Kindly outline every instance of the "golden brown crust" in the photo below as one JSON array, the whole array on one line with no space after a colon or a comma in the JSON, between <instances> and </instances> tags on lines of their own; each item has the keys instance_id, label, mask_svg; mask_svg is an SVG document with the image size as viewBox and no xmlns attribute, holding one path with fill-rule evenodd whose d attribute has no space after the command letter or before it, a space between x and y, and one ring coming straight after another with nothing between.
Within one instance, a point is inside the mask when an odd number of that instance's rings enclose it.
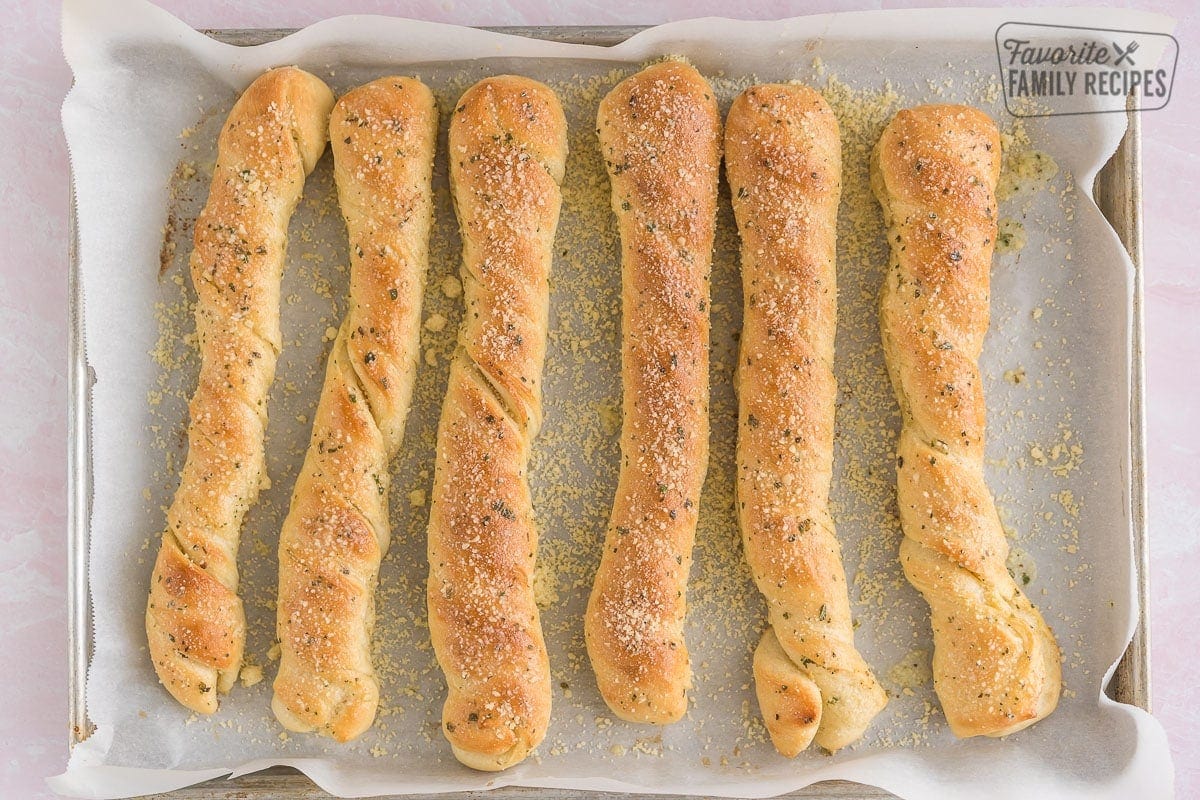
<instances>
[{"instance_id":1,"label":"golden brown crust","mask_svg":"<svg viewBox=\"0 0 1200 800\"><path fill-rule=\"evenodd\" d=\"M219 137L217 162L207 203L196 223L190 270L197 293L196 317L201 361L199 384L189 406L188 456L170 509L150 588L146 617L150 653L161 682L180 703L199 713L215 712L218 693L228 691L239 674L244 646L244 616L238 589L237 551L243 517L256 498L265 474L263 439L267 421L266 400L280 347L279 298L288 222L301 195L303 183L326 146L326 121L334 98L321 80L292 66L268 71L251 84L232 109Z\"/></svg>"},{"instance_id":2,"label":"golden brown crust","mask_svg":"<svg viewBox=\"0 0 1200 800\"><path fill-rule=\"evenodd\" d=\"M856 741L886 703L886 695L855 647L846 580L828 503L832 468L836 383L832 369L836 323L836 227L841 185L840 139L836 117L819 93L803 85L754 85L733 101L725 131L726 168L742 243L741 262L745 303L737 378L740 408L738 448L738 507L745 552L755 580L767 601L770 624L754 657L756 688L766 725L779 752L791 757L815 741L831 751Z\"/></svg>"},{"instance_id":3,"label":"golden brown crust","mask_svg":"<svg viewBox=\"0 0 1200 800\"><path fill-rule=\"evenodd\" d=\"M549 723L551 696L549 664L532 589L537 537L526 472L530 447L541 421L541 379L547 332L548 284L566 154L566 121L554 92L538 82L512 75L481 80L463 95L453 114L449 136L450 181L463 240L465 319L450 374L438 432L437 456L428 532L428 602L431 639L449 688L443 711L443 731L460 762L479 770L500 770L519 762L543 739Z\"/></svg>"},{"instance_id":4,"label":"golden brown crust","mask_svg":"<svg viewBox=\"0 0 1200 800\"><path fill-rule=\"evenodd\" d=\"M892 258L881 301L881 326L885 356L904 419L897 455L898 499L904 538L900 555L906 575L930 604L935 649L933 663L935 687L951 730L958 736L1003 736L1032 724L1055 710L1060 690L1060 655L1054 635L1006 570L1008 545L984 477L984 401L978 363L989 319L989 274L997 227L996 187L1000 170L1000 139L994 123L979 110L962 106L923 106L899 112L884 131L873 156L872 186L884 212Z\"/></svg>"},{"instance_id":5,"label":"golden brown crust","mask_svg":"<svg viewBox=\"0 0 1200 800\"><path fill-rule=\"evenodd\" d=\"M277 623L281 657L272 706L282 725L297 732L318 731L341 742L365 732L374 719L379 692L371 661L374 597L380 561L388 546L388 463L399 447L410 402L419 348L420 316L432 214L431 177L438 114L432 93L418 79L386 76L347 93L335 105L329 123L339 200L348 230L351 258L349 309L333 345L309 446L280 536Z\"/></svg>"},{"instance_id":6,"label":"golden brown crust","mask_svg":"<svg viewBox=\"0 0 1200 800\"><path fill-rule=\"evenodd\" d=\"M825 708L820 687L808 672L802 670L783 648L773 628L767 626L753 655L752 664L756 697L773 744L782 755L793 757L808 748L822 723Z\"/></svg>"},{"instance_id":7,"label":"golden brown crust","mask_svg":"<svg viewBox=\"0 0 1200 800\"><path fill-rule=\"evenodd\" d=\"M622 354L624 387L621 474L585 622L587 648L602 696L616 715L634 721L668 724L686 712L690 669L683 631L686 591L701 488L707 467L708 413L709 274L714 233L721 122L712 90L697 70L679 60L654 64L620 83L601 101L597 130L609 174L622 243Z\"/></svg>"}]
</instances>

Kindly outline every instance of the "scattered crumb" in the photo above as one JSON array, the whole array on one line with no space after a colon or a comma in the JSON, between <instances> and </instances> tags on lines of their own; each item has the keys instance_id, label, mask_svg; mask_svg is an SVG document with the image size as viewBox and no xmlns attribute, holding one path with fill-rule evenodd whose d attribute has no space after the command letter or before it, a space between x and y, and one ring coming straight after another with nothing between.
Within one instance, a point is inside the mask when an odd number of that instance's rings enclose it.
<instances>
[{"instance_id":1,"label":"scattered crumb","mask_svg":"<svg viewBox=\"0 0 1200 800\"><path fill-rule=\"evenodd\" d=\"M913 690L932 682L932 669L930 659L930 651L926 649L913 649L888 670L886 677L888 682L902 690Z\"/></svg>"},{"instance_id":2,"label":"scattered crumb","mask_svg":"<svg viewBox=\"0 0 1200 800\"><path fill-rule=\"evenodd\" d=\"M1004 144L1004 165L996 193L999 200L1004 201L1020 193L1037 191L1045 187L1059 172L1058 164L1047 154L1041 151L1023 148L1017 144Z\"/></svg>"},{"instance_id":3,"label":"scattered crumb","mask_svg":"<svg viewBox=\"0 0 1200 800\"><path fill-rule=\"evenodd\" d=\"M1006 563L1009 572L1018 585L1024 589L1037 578L1037 567L1031 555L1018 545L1011 545Z\"/></svg>"},{"instance_id":4,"label":"scattered crumb","mask_svg":"<svg viewBox=\"0 0 1200 800\"><path fill-rule=\"evenodd\" d=\"M601 429L606 436L616 436L620 431L622 420L622 414L621 410L616 403L606 403L596 404L596 410L600 420Z\"/></svg>"},{"instance_id":5,"label":"scattered crumb","mask_svg":"<svg viewBox=\"0 0 1200 800\"><path fill-rule=\"evenodd\" d=\"M1027 244L1027 237L1023 223L1010 218L1002 218L999 222L995 250L996 254L1003 254L1021 251Z\"/></svg>"},{"instance_id":6,"label":"scattered crumb","mask_svg":"<svg viewBox=\"0 0 1200 800\"><path fill-rule=\"evenodd\" d=\"M239 675L242 685L247 688L255 685L262 681L263 677L263 670L261 666L251 664L247 664L242 667Z\"/></svg>"}]
</instances>

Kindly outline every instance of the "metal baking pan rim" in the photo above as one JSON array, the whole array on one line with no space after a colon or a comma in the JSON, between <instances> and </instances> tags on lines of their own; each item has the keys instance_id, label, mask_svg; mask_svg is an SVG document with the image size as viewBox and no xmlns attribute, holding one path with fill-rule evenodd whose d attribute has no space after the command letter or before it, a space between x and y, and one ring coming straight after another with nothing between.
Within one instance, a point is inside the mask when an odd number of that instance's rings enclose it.
<instances>
[{"instance_id":1,"label":"metal baking pan rim","mask_svg":"<svg viewBox=\"0 0 1200 800\"><path fill-rule=\"evenodd\" d=\"M1144 293L1142 252L1140 119L1131 110L1127 132L1113 157L1098 174L1094 188L1095 200L1128 251L1134 267L1130 359L1130 470L1129 497L1139 616L1133 636L1106 690L1112 699L1151 711L1149 628L1148 547L1145 469ZM84 340L74 183L71 179L68 224L68 529L68 664L69 748L88 738L93 730L86 709L86 677L92 646L92 623L88 582L89 525L92 495L90 395L95 376L88 363ZM647 26L501 26L482 29L508 34L564 42L612 46L644 30ZM280 788L280 780L315 787L293 769L273 768L224 785L228 789L240 788L254 796L268 797ZM225 43L247 46L268 42L295 33L295 29L205 29L200 32ZM815 784L788 797L891 797L885 791L839 780ZM525 796L532 790L511 787L494 792L508 797ZM560 796L586 797L590 792L560 792Z\"/></svg>"}]
</instances>

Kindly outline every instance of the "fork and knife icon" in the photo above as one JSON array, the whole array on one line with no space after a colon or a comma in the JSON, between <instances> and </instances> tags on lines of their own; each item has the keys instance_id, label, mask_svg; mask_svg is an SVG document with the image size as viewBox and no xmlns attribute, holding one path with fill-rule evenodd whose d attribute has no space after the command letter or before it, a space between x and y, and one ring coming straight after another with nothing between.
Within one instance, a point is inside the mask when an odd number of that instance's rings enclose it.
<instances>
[{"instance_id":1,"label":"fork and knife icon","mask_svg":"<svg viewBox=\"0 0 1200 800\"><path fill-rule=\"evenodd\" d=\"M1133 67L1136 63L1131 55L1138 50L1139 46L1137 40L1133 40L1123 49L1114 41L1112 45L1117 57L1113 64L1114 67L1120 66L1126 61Z\"/></svg>"}]
</instances>

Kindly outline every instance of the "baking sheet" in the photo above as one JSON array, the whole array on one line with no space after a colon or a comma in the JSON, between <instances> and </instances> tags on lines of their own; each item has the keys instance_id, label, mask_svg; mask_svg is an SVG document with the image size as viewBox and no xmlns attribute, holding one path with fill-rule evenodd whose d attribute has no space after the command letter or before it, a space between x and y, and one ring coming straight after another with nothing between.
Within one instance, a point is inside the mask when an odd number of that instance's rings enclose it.
<instances>
[{"instance_id":1,"label":"baking sheet","mask_svg":"<svg viewBox=\"0 0 1200 800\"><path fill-rule=\"evenodd\" d=\"M992 330L985 361L992 423L989 476L1030 569L1033 592L1066 649L1068 695L1053 718L1006 742L954 742L930 708L931 688L892 668L928 644L926 611L895 565L896 530L890 503L890 445L898 422L878 357L873 304L884 256L877 238L854 239L864 220L846 219L841 258L839 469L835 496L848 573L864 573L854 589L861 647L898 697L860 747L832 758L811 754L787 763L766 745L748 682L748 658L761 622L761 607L740 564L728 495L733 426L730 378L738 296L731 221L725 209L714 268L714 441L692 588L691 641L698 685L688 722L649 732L611 719L596 694L579 642L580 612L602 533L617 455L611 412L619 393L616 280L616 239L605 217L607 191L589 133L598 96L644 57L682 51L712 76L725 103L746 78L801 78L828 90L857 139L847 142L847 207L863 210L854 151L895 105L937 99L987 100L996 14L935 13L846 15L768 24L721 21L715 47L711 21L665 26L609 51L540 43L403 20L333 20L271 47L241 52L210 43L159 11L135 3L108 23L69 3L64 27L78 86L64 112L78 186L87 353L97 375L93 411L96 485L92 561L97 644L89 682L89 712L98 727L55 788L106 795L157 790L268 763L294 763L331 791L347 795L521 784L764 796L834 776L874 783L906 796L967 794L984 783L1022 794L1071 782L1087 796L1166 787L1170 772L1160 731L1149 716L1099 699L1101 680L1126 644L1135 614L1127 537L1129 263L1090 200L1078 192L1115 146L1123 124L1112 117L1030 125L1030 137L1065 167L1052 189L1017 199L1001 212L1025 217L1031 240L1020 255L997 259ZM186 229L163 280L157 278L164 214L172 206L182 227L202 202L212 141L235 92L265 65L295 62L324 75L339 91L408 63L437 90L445 110L473 79L493 71L518 71L555 82L571 116L573 146L554 287L546 429L535 450L534 489L543 528L545 623L559 685L554 725L538 760L498 777L467 773L446 752L435 724L443 690L423 633L423 506L410 504L409 493L427 487L433 425L446 367L436 351L451 339L458 317L439 280L458 271L453 218L442 183L427 312L448 318L444 330L426 332L434 363L419 372L418 403L393 486L394 551L384 569L379 635L388 709L373 734L348 749L301 736L282 741L267 708L269 681L231 694L217 718L191 721L157 688L142 645L141 610L163 504L170 500L190 374L187 348L172 345L191 330L181 265L189 247ZM326 161L314 177L295 222L283 325L288 340L272 400L270 467L275 484L248 523L243 549L252 654L269 666L273 541L318 391L326 325L336 325L345 257ZM1134 14L1102 23L1092 11L1088 23L1148 29L1163 18ZM930 42L929 30L945 31L934 58L904 42ZM197 176L168 180L181 159ZM1028 378L1019 385L1002 377L1020 368ZM469 54L493 58L462 68ZM149 153L116 145L134 139ZM880 91L891 77L895 97Z\"/></svg>"}]
</instances>

